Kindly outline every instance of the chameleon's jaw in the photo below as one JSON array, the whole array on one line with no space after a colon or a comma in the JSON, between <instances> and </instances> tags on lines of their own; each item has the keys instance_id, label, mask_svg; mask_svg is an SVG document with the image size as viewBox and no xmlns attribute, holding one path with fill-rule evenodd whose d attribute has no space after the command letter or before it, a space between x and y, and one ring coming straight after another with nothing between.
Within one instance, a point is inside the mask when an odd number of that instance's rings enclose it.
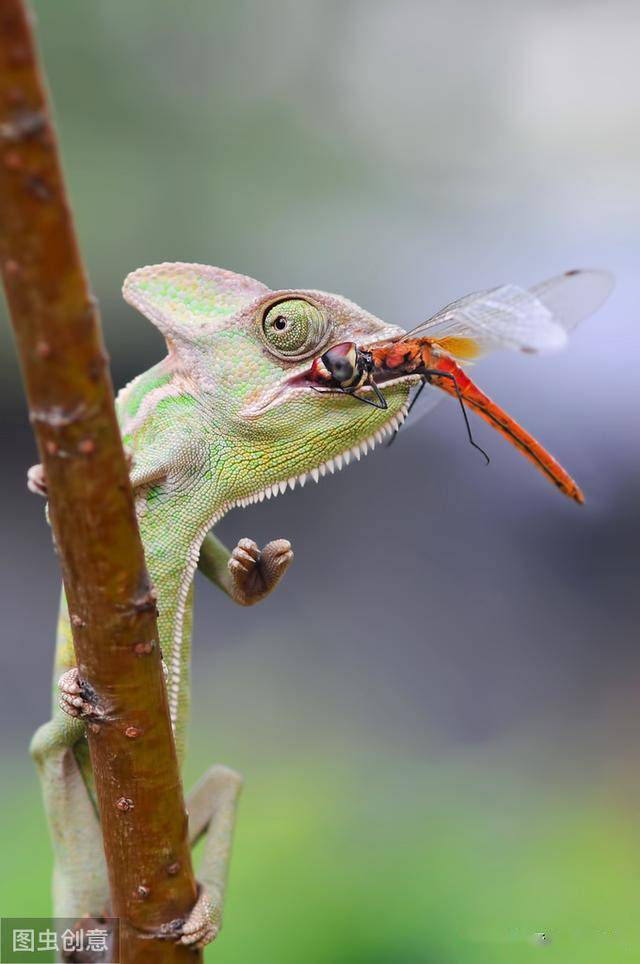
<instances>
[{"instance_id":1,"label":"chameleon's jaw","mask_svg":"<svg viewBox=\"0 0 640 964\"><path fill-rule=\"evenodd\" d=\"M303 398L312 399L322 407L336 404L354 406L353 413L368 409L372 414L376 411L375 420L368 430L348 441L344 440L344 446L335 446L332 454L316 464L294 472L291 476L279 479L240 496L225 507L225 511L236 506L243 507L275 497L298 485L303 486L310 479L317 483L325 475L335 473L354 460L358 461L378 444L388 440L397 432L408 414L409 402L409 392L399 399L397 391L390 398L389 411L374 410L341 391L305 382L304 373L300 373L279 384L277 392L271 391L267 399L261 399L261 404L254 406L252 413L254 419L272 409L285 405L289 401ZM393 378L393 386L404 383L408 388L416 382L416 375ZM246 407L242 415L246 418L250 413Z\"/></svg>"},{"instance_id":2,"label":"chameleon's jaw","mask_svg":"<svg viewBox=\"0 0 640 964\"><path fill-rule=\"evenodd\" d=\"M339 471L353 460L357 461L374 449L376 445L390 439L401 426L408 413L408 402L404 402L396 412L389 415L385 422L365 438L315 466L298 474L271 484L247 496L239 498L225 508L244 507L283 494L289 489L293 490L296 485L303 487L310 478L317 483L324 476ZM327 389L319 389L325 395L336 395L335 391ZM297 388L296 392L305 391ZM352 404L359 404L354 399Z\"/></svg>"}]
</instances>

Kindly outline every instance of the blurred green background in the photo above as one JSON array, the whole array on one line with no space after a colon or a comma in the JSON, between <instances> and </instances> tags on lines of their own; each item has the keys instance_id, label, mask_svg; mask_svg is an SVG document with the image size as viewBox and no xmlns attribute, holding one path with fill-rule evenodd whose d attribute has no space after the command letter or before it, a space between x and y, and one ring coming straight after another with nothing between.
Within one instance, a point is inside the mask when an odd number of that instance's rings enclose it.
<instances>
[{"instance_id":1,"label":"blurred green background","mask_svg":"<svg viewBox=\"0 0 640 964\"><path fill-rule=\"evenodd\" d=\"M639 695L637 558L638 398L633 352L638 350L640 8L634 2L366 0L196 0L178 5L167 0L40 0L33 5L56 108L71 195L118 386L159 358L163 346L151 326L122 303L118 290L127 271L162 260L206 261L252 275L271 285L339 290L386 320L409 327L463 293L510 281L527 285L571 267L598 265L616 273L617 287L607 306L578 330L567 353L542 360L499 355L477 369L478 382L553 450L586 488L585 510L564 502L519 456L482 425L475 432L493 458L488 470L466 443L456 407L445 403L395 443L336 477L223 520L222 537L292 538L297 562L272 600L245 613L199 582L194 650L194 707L187 786L214 760L231 764L245 775L224 931L207 958L225 964L495 964L539 959L581 964L640 960ZM41 504L24 492L24 471L35 459L7 325L0 329L3 466L2 481L2 777L0 909L5 916L47 913L50 851L36 780L26 753L30 733L47 717L58 577Z\"/></svg>"}]
</instances>

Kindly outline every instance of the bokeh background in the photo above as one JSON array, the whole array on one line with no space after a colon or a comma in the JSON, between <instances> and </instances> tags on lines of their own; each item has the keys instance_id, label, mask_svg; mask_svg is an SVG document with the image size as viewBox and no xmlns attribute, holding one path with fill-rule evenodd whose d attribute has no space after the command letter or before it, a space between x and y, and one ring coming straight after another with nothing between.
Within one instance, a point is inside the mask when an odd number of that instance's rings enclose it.
<instances>
[{"instance_id":1,"label":"bokeh background","mask_svg":"<svg viewBox=\"0 0 640 964\"><path fill-rule=\"evenodd\" d=\"M577 265L609 268L618 282L607 305L577 331L567 352L547 359L496 355L476 369L477 380L560 457L587 491L584 510L566 501L496 434L476 422L477 438L493 457L489 469L467 444L458 410L447 400L394 444L333 478L223 520L223 539L289 537L297 562L272 600L243 612L202 581L197 584L193 716L187 784L214 760L234 765L246 777L224 932L207 959L225 964L496 964L538 958L583 963L639 960L640 826L638 591L638 352L640 205L640 8L635 2L558 0L395 0L196 0L180 5L166 0L40 0L33 4L56 107L72 199L119 386L163 353L158 333L119 298L120 281L134 267L165 260L200 260L248 273L275 287L306 286L341 292L389 321L410 327L458 295L508 281L527 285ZM35 459L8 328L1 327L2 520L2 790L0 906L4 915L46 914L50 853L37 782L26 753L30 733L48 714L58 575L41 503L24 491L25 470Z\"/></svg>"}]
</instances>

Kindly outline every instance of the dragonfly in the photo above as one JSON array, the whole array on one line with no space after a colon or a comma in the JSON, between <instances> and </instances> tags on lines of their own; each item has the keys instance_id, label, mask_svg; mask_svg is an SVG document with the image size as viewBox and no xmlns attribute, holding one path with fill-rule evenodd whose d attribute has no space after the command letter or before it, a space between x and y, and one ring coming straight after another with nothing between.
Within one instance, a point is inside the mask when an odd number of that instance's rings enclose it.
<instances>
[{"instance_id":1,"label":"dragonfly","mask_svg":"<svg viewBox=\"0 0 640 964\"><path fill-rule=\"evenodd\" d=\"M400 336L362 346L349 341L334 345L314 361L307 377L316 385L346 393L358 401L382 409L387 408L383 386L415 374L421 383L410 404L409 412L426 385L432 385L458 400L464 418L469 441L489 461L487 454L474 440L466 409L470 409L487 422L521 452L551 482L564 494L579 504L584 503L584 495L577 484L560 464L541 444L477 386L463 368L493 351L506 349L530 353L559 350L565 346L569 332L582 320L596 311L610 294L613 278L602 270L572 270L527 289L511 284L468 295L450 304L420 325Z\"/></svg>"}]
</instances>

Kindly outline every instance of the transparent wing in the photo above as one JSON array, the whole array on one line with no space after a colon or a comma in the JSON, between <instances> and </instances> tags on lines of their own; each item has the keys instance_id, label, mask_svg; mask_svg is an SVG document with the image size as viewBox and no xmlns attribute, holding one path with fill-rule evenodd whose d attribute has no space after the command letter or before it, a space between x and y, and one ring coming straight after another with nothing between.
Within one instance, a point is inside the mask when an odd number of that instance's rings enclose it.
<instances>
[{"instance_id":1,"label":"transparent wing","mask_svg":"<svg viewBox=\"0 0 640 964\"><path fill-rule=\"evenodd\" d=\"M596 311L607 297L612 287L612 278L607 273L598 271L573 271L544 282L528 290L510 284L463 297L449 305L430 319L406 334L402 339L425 337L436 341L449 353L462 360L474 360L492 351L505 349L533 352L558 350L565 345L568 332L581 320Z\"/></svg>"},{"instance_id":2,"label":"transparent wing","mask_svg":"<svg viewBox=\"0 0 640 964\"><path fill-rule=\"evenodd\" d=\"M531 288L530 292L545 305L555 319L566 331L570 331L582 320L595 312L604 302L612 291L614 284L613 276L607 272L599 270L574 270L545 281Z\"/></svg>"}]
</instances>

